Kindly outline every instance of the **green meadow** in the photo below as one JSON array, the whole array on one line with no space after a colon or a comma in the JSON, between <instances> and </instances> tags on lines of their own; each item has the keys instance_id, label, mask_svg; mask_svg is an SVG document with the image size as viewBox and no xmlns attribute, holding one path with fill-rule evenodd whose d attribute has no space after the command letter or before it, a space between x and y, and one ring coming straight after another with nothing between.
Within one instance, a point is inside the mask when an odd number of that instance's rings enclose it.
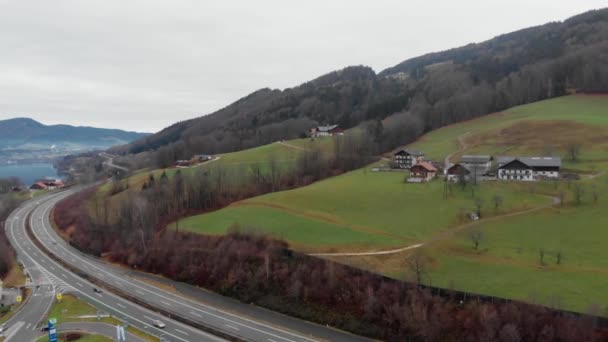
<instances>
[{"instance_id":1,"label":"green meadow","mask_svg":"<svg viewBox=\"0 0 608 342\"><path fill-rule=\"evenodd\" d=\"M381 251L422 243L422 248L387 255L330 257L335 260L402 279L411 277L406 261L412 253L423 253L428 264L424 282L438 286L522 300L584 312L608 314L608 250L604 247L608 237L608 176L603 175L608 168L608 97L576 95L530 104L430 132L408 147L421 150L437 161L453 153L453 162L462 154L488 153L494 155L553 155L563 157L565 171L581 174L581 181L527 183L485 182L464 190L455 184L447 197L444 183L438 180L424 184L407 184L403 182L406 173L372 172L368 167L297 189L251 198L214 212L181 219L178 229L208 234L222 234L235 226L269 234L286 240L296 249L308 252L335 252ZM475 209L475 198L483 198L482 219L474 223L463 220L461 213ZM576 161L570 160L567 149L576 144L580 152ZM498 209L494 209L492 198L498 194L503 200ZM479 247L475 250L471 235L481 236ZM556 204L563 193L565 205ZM580 204L575 195L580 186ZM459 140L464 144L459 151Z\"/></svg>"}]
</instances>

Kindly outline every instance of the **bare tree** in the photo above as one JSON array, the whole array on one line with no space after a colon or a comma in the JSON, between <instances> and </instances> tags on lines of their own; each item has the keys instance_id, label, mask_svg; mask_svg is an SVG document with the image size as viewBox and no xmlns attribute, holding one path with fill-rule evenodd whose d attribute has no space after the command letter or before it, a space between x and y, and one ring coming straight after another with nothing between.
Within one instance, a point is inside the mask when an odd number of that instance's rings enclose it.
<instances>
[{"instance_id":1,"label":"bare tree","mask_svg":"<svg viewBox=\"0 0 608 342\"><path fill-rule=\"evenodd\" d=\"M495 194L492 198L492 200L494 204L494 209L497 210L498 210L501 205L502 205L503 201L503 199L501 195Z\"/></svg>"},{"instance_id":2,"label":"bare tree","mask_svg":"<svg viewBox=\"0 0 608 342\"><path fill-rule=\"evenodd\" d=\"M592 187L592 191L593 203L596 204L599 200L599 191L596 185L594 184Z\"/></svg>"},{"instance_id":3,"label":"bare tree","mask_svg":"<svg viewBox=\"0 0 608 342\"><path fill-rule=\"evenodd\" d=\"M469 235L469 239L470 237L474 249L477 250L484 237L482 232L478 230L473 230Z\"/></svg>"},{"instance_id":4,"label":"bare tree","mask_svg":"<svg viewBox=\"0 0 608 342\"><path fill-rule=\"evenodd\" d=\"M482 198L478 197L476 197L474 201L475 202L476 212L478 217L481 218L481 210L483 206L484 202Z\"/></svg>"},{"instance_id":5,"label":"bare tree","mask_svg":"<svg viewBox=\"0 0 608 342\"><path fill-rule=\"evenodd\" d=\"M569 157L571 161L576 162L580 156L581 150L581 146L579 143L575 142L571 142L567 147L567 152Z\"/></svg>"},{"instance_id":6,"label":"bare tree","mask_svg":"<svg viewBox=\"0 0 608 342\"><path fill-rule=\"evenodd\" d=\"M574 194L576 205L580 205L582 202L582 201L585 191L581 183L576 183L574 187Z\"/></svg>"},{"instance_id":7,"label":"bare tree","mask_svg":"<svg viewBox=\"0 0 608 342\"><path fill-rule=\"evenodd\" d=\"M407 257L406 262L407 267L409 272L413 273L415 279L414 280L417 284L421 284L424 279L427 275L427 264L428 262L426 257L423 253L418 250L417 249L414 253Z\"/></svg>"}]
</instances>

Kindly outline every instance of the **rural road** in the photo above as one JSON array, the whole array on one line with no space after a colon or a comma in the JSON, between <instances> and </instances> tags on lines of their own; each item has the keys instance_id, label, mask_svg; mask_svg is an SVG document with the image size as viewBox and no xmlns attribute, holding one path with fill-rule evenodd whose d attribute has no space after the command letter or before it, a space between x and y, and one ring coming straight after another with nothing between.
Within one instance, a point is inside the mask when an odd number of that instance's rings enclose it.
<instances>
[{"instance_id":1,"label":"rural road","mask_svg":"<svg viewBox=\"0 0 608 342\"><path fill-rule=\"evenodd\" d=\"M21 218L31 212L31 223L33 236L49 251L71 267L78 270L79 274L110 285L137 301L144 302L156 309L209 328L233 339L251 341L284 342L341 341L368 341L368 339L337 330L293 318L204 291L199 291L201 295L194 300L172 291L168 291L130 277L131 272L121 268L117 268L83 254L71 247L56 234L50 222L49 214L54 205L60 200L75 191L76 189L41 198L19 209ZM92 292L94 285L66 269L41 251L29 238L25 231L25 222L21 221L11 226L19 248L43 268L48 269L58 278L74 289L78 296L118 318L124 318L132 325L157 336L164 332L166 340L174 341L208 341L220 339L184 324L169 319L113 294L108 290L101 294ZM155 318L163 321L167 326L163 331L150 326ZM202 297L213 298L214 307L198 299ZM173 282L176 289L181 283Z\"/></svg>"},{"instance_id":2,"label":"rural road","mask_svg":"<svg viewBox=\"0 0 608 342\"><path fill-rule=\"evenodd\" d=\"M277 141L278 144L294 149L300 150L303 151L307 151L308 149L298 146L283 142L284 141Z\"/></svg>"},{"instance_id":3,"label":"rural road","mask_svg":"<svg viewBox=\"0 0 608 342\"><path fill-rule=\"evenodd\" d=\"M117 165L113 163L113 156L108 154L104 152L103 152L99 154L101 157L108 159L102 164L104 165L121 170L126 172L130 171L127 168Z\"/></svg>"},{"instance_id":4,"label":"rural road","mask_svg":"<svg viewBox=\"0 0 608 342\"><path fill-rule=\"evenodd\" d=\"M451 164L450 159L456 154L464 151L468 148L464 140L465 137L471 133L470 131L458 136L457 140L459 145L458 149L447 156L445 157L444 162L444 170L447 170Z\"/></svg>"},{"instance_id":5,"label":"rural road","mask_svg":"<svg viewBox=\"0 0 608 342\"><path fill-rule=\"evenodd\" d=\"M528 214L543 210L560 204L560 199L557 197L545 196L552 199L552 203L541 206L491 217L486 219L482 219L477 221L472 221L446 230L424 242L406 246L401 248L381 251L357 252L320 253L314 253L308 255L320 257L340 257L373 256L395 254L401 253L409 250L416 249L437 241L443 240L451 236L455 233L479 224L496 221L502 219Z\"/></svg>"}]
</instances>

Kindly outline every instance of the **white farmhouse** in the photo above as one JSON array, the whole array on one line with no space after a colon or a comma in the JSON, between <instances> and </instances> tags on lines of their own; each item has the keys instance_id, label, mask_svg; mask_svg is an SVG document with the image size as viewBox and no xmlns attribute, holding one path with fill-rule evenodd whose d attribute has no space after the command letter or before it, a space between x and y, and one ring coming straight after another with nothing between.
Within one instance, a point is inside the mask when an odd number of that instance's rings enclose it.
<instances>
[{"instance_id":1,"label":"white farmhouse","mask_svg":"<svg viewBox=\"0 0 608 342\"><path fill-rule=\"evenodd\" d=\"M542 179L557 179L559 178L562 161L560 157L498 157L497 160L498 167L497 178L500 180L534 181Z\"/></svg>"}]
</instances>

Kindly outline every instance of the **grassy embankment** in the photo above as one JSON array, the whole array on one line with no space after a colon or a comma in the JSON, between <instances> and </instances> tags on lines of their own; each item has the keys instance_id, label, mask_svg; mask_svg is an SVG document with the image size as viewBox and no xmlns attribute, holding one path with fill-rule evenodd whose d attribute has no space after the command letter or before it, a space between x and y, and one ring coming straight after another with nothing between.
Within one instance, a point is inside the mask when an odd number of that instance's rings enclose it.
<instances>
[{"instance_id":1,"label":"grassy embankment","mask_svg":"<svg viewBox=\"0 0 608 342\"><path fill-rule=\"evenodd\" d=\"M104 317L99 320L95 317L98 311L96 308L74 296L70 295L64 295L61 301L56 301L50 309L48 316L57 319L58 324L69 322L95 322L113 325L122 324L119 320L113 317ZM153 342L159 341L158 338L152 336L129 325L128 330L129 332L143 338L148 341ZM106 341L105 336L89 335L84 338L77 341ZM44 337L38 341L48 341L48 338Z\"/></svg>"},{"instance_id":2,"label":"grassy embankment","mask_svg":"<svg viewBox=\"0 0 608 342\"><path fill-rule=\"evenodd\" d=\"M463 153L487 153L495 155L562 155L567 170L587 175L580 182L538 183L533 184L488 182L479 186L475 196L484 199L484 218L496 217L473 225L461 225L459 218L461 208L473 209L474 205L470 190L462 191L456 186L448 199L443 198L444 185L438 181L422 185L402 183L403 174L369 172L358 170L299 189L266 195L239 202L213 213L186 218L180 221L180 228L202 233L221 234L236 222L285 239L296 248L305 251L349 251L390 249L416 243L425 244L418 252L424 253L428 259L426 283L468 291L525 300L581 311L604 311L608 303L608 254L602 243L608 236L606 211L608 202L604 195L608 189L608 177L602 175L608 165L608 97L594 96L570 96L518 107L500 113L448 127L429 133L410 147L422 150L437 161L458 150L458 138L466 144ZM400 278L408 277L405 260L412 251L382 256L342 257L337 260ZM563 192L567 204L511 216L503 215L534 207L541 208L553 202L546 195L558 197ZM579 161L566 159L566 151L571 144L580 145ZM471 236L472 231L480 231L483 237L478 250L473 250ZM495 212L491 198L499 193L504 202ZM582 203L578 205L574 195L578 186L583 186ZM543 264L540 263L540 250L544 251ZM562 258L557 265L558 253Z\"/></svg>"}]
</instances>

